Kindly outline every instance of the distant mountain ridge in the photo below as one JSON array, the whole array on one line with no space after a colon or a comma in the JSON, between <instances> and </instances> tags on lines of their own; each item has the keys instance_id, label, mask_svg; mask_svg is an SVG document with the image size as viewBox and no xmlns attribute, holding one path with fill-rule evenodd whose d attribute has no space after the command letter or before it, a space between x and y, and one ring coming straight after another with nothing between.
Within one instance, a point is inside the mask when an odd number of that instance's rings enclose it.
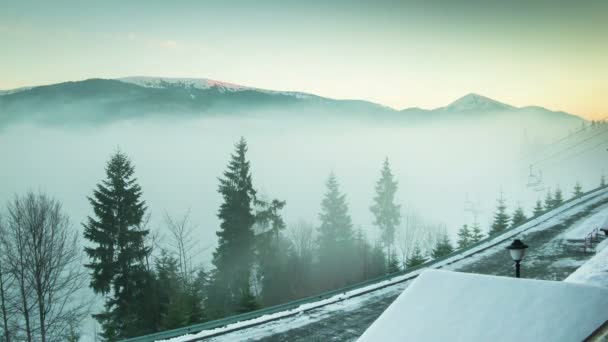
<instances>
[{"instance_id":1,"label":"distant mountain ridge","mask_svg":"<svg viewBox=\"0 0 608 342\"><path fill-rule=\"evenodd\" d=\"M91 79L40 86L22 88L0 92L0 123L30 118L45 121L75 120L80 121L111 121L117 119L143 117L147 115L210 115L261 112L280 112L287 116L294 109L305 111L309 115L329 115L352 118L362 118L383 121L402 121L417 122L438 119L473 117L490 113L512 113L530 112L544 117L549 116L566 120L583 120L575 115L562 112L554 112L541 107L525 107L519 108L476 94L468 94L443 107L429 110L417 108L398 110L368 101L333 99L301 92L268 90L201 78L175 78L134 76L116 79Z\"/></svg>"}]
</instances>

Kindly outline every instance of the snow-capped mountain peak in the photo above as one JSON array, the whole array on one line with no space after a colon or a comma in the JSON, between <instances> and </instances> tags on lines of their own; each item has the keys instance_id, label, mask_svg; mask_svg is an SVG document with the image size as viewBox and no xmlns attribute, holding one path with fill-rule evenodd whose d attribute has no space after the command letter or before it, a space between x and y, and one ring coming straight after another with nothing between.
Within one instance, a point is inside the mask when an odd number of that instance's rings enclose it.
<instances>
[{"instance_id":1,"label":"snow-capped mountain peak","mask_svg":"<svg viewBox=\"0 0 608 342\"><path fill-rule=\"evenodd\" d=\"M444 110L455 111L494 111L503 110L514 109L515 107L508 105L478 94L471 93L464 96L449 104L448 106L444 107Z\"/></svg>"},{"instance_id":2,"label":"snow-capped mountain peak","mask_svg":"<svg viewBox=\"0 0 608 342\"><path fill-rule=\"evenodd\" d=\"M221 92L234 92L250 90L268 94L274 94L287 95L302 99L312 98L312 95L300 92L286 91L277 91L239 85L231 83L204 78L174 78L160 77L138 76L128 77L115 79L122 82L134 84L143 87L164 89L174 87L191 88L204 90L213 88L217 89Z\"/></svg>"},{"instance_id":3,"label":"snow-capped mountain peak","mask_svg":"<svg viewBox=\"0 0 608 342\"><path fill-rule=\"evenodd\" d=\"M117 79L120 81L130 83L149 88L157 88L180 87L202 89L207 89L215 87L225 91L239 91L253 88L246 87L226 82L219 81L203 78L175 78L157 77L136 76L132 77L128 77Z\"/></svg>"}]
</instances>

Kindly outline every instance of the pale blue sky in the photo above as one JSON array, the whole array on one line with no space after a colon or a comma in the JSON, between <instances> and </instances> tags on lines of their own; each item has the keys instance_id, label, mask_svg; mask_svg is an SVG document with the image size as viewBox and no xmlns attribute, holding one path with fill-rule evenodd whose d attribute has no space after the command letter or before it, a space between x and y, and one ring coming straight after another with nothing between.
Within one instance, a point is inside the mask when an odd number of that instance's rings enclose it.
<instances>
[{"instance_id":1,"label":"pale blue sky","mask_svg":"<svg viewBox=\"0 0 608 342\"><path fill-rule=\"evenodd\" d=\"M475 92L516 105L534 104L568 111L588 117L608 116L608 43L608 1L471 1L448 0L412 1L276 1L170 1L63 1L43 2L3 0L0 16L0 89L97 77L108 78L136 75L188 77L203 77L270 89L305 91L329 97L367 99L397 108L416 106L431 108L441 106L466 93Z\"/></svg>"}]
</instances>

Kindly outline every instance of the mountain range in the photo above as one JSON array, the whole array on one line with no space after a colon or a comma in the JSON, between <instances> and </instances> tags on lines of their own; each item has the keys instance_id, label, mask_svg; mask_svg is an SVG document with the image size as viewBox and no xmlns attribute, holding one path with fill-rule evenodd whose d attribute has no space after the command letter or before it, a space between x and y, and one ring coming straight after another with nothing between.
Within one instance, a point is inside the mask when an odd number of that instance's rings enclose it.
<instances>
[{"instance_id":1,"label":"mountain range","mask_svg":"<svg viewBox=\"0 0 608 342\"><path fill-rule=\"evenodd\" d=\"M295 114L316 117L337 117L345 119L362 119L383 122L416 123L430 121L468 118L474 119L492 114L506 114L527 120L534 119L573 122L582 121L580 117L568 113L551 111L541 107L516 107L476 94L467 94L444 107L428 110L417 108L398 110L364 100L338 100L300 92L266 90L207 79L147 77L127 77L118 79L91 79L40 86L19 88L0 92L0 124L22 121L51 122L59 123L74 122L108 122L116 120L152 116L202 116L275 114L285 116Z\"/></svg>"}]
</instances>

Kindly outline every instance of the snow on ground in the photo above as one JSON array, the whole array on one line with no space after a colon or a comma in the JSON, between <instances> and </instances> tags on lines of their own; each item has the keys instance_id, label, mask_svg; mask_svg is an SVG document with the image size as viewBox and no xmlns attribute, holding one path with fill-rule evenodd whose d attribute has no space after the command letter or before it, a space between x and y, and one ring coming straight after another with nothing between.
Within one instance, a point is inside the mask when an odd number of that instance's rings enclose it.
<instances>
[{"instance_id":1,"label":"snow on ground","mask_svg":"<svg viewBox=\"0 0 608 342\"><path fill-rule=\"evenodd\" d=\"M608 239L604 239L596 248L597 253L589 260L563 281L567 282L608 287L608 247Z\"/></svg>"},{"instance_id":2,"label":"snow on ground","mask_svg":"<svg viewBox=\"0 0 608 342\"><path fill-rule=\"evenodd\" d=\"M582 341L591 334L608 319L608 289L591 286L552 281L521 279L445 271L429 270L419 276L360 337L359 342L392 341L503 341Z\"/></svg>"},{"instance_id":3,"label":"snow on ground","mask_svg":"<svg viewBox=\"0 0 608 342\"><path fill-rule=\"evenodd\" d=\"M579 260L572 258L565 258L556 261L550 264L552 265L549 266L556 268L575 267L579 267L586 262L584 261L586 260Z\"/></svg>"},{"instance_id":4,"label":"snow on ground","mask_svg":"<svg viewBox=\"0 0 608 342\"><path fill-rule=\"evenodd\" d=\"M448 270L456 269L475 262L495 252L499 249L503 249L511 243L512 238L524 232L528 233L543 230L558 224L568 217L576 214L588 206L608 199L608 190L604 189L568 203L555 210L542 215L512 230L498 236L462 253L451 257L427 268L420 269L377 283L328 298L324 300L308 303L292 309L258 317L250 320L238 322L222 327L164 340L168 342L184 342L224 333L231 332L229 336L219 336L212 340L219 341L252 340L273 334L278 332L290 330L324 318L336 311L355 310L372 298L385 296L389 293L398 293L408 286L411 279L430 268L440 268Z\"/></svg>"},{"instance_id":5,"label":"snow on ground","mask_svg":"<svg viewBox=\"0 0 608 342\"><path fill-rule=\"evenodd\" d=\"M563 239L568 240L583 240L591 232L596 228L603 228L608 226L608 206L603 206L597 209L598 214L590 216L575 227L574 229L570 230L564 234ZM600 234L604 234L601 231Z\"/></svg>"}]
</instances>

